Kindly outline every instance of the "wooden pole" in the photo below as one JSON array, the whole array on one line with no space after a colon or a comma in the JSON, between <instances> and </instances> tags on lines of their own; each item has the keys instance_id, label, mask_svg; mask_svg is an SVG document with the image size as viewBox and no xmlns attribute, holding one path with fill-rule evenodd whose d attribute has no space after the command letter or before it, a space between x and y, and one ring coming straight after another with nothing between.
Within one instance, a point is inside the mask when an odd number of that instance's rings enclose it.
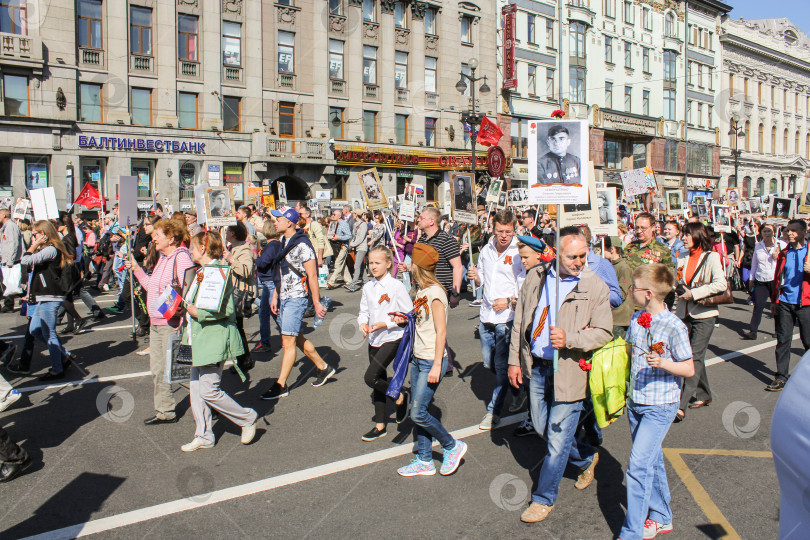
<instances>
[{"instance_id":1,"label":"wooden pole","mask_svg":"<svg viewBox=\"0 0 810 540\"><path fill-rule=\"evenodd\" d=\"M468 225L466 235L467 233L467 238L469 258L470 264L473 264L473 253L471 243L471 239L470 228ZM477 286L476 288L475 280L471 280L473 290L473 294L475 298L477 291Z\"/></svg>"}]
</instances>

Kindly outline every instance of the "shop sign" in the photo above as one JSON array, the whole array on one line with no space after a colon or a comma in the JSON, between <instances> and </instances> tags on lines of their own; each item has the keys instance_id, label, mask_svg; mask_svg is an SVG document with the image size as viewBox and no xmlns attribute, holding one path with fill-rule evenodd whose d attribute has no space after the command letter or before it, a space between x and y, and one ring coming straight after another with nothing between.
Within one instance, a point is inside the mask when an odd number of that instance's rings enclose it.
<instances>
[{"instance_id":1,"label":"shop sign","mask_svg":"<svg viewBox=\"0 0 810 540\"><path fill-rule=\"evenodd\" d=\"M336 175L343 176L347 176L350 174L349 169L348 167L341 167L335 166L334 169L334 174Z\"/></svg>"},{"instance_id":2,"label":"shop sign","mask_svg":"<svg viewBox=\"0 0 810 540\"><path fill-rule=\"evenodd\" d=\"M177 153L185 153L204 154L206 143L200 142L169 140L164 139L115 137L106 136L102 137L79 135L78 140L79 148L136 151Z\"/></svg>"},{"instance_id":3,"label":"shop sign","mask_svg":"<svg viewBox=\"0 0 810 540\"><path fill-rule=\"evenodd\" d=\"M382 150L372 150L362 147L335 147L335 160L345 165L374 166L395 166L401 168L455 170L464 169L469 170L472 166L472 157L470 152L398 152ZM476 169L486 170L486 154L480 152L476 157Z\"/></svg>"},{"instance_id":4,"label":"shop sign","mask_svg":"<svg viewBox=\"0 0 810 540\"><path fill-rule=\"evenodd\" d=\"M516 42L515 38L516 16L517 7L516 4L508 4L502 8L504 35L503 60L504 74L503 89L515 89L517 86L517 77L515 53Z\"/></svg>"},{"instance_id":5,"label":"shop sign","mask_svg":"<svg viewBox=\"0 0 810 540\"><path fill-rule=\"evenodd\" d=\"M601 110L601 127L606 130L620 131L625 132L641 134L651 136L656 136L659 122L658 121L612 113Z\"/></svg>"},{"instance_id":6,"label":"shop sign","mask_svg":"<svg viewBox=\"0 0 810 540\"><path fill-rule=\"evenodd\" d=\"M399 169L396 173L397 178L409 178L407 179L413 178L413 172L411 171L401 171Z\"/></svg>"}]
</instances>

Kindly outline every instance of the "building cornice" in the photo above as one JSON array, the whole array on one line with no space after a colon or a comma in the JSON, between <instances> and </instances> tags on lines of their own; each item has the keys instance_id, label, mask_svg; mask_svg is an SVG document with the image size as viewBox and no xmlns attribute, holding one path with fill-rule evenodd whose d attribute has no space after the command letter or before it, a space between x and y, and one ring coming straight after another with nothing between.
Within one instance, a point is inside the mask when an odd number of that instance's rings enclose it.
<instances>
[{"instance_id":1,"label":"building cornice","mask_svg":"<svg viewBox=\"0 0 810 540\"><path fill-rule=\"evenodd\" d=\"M738 48L763 57L768 60L774 60L807 72L810 77L810 62L788 55L767 47L763 47L761 43L755 42L733 34L725 34L719 37L722 45L727 46L731 45Z\"/></svg>"}]
</instances>

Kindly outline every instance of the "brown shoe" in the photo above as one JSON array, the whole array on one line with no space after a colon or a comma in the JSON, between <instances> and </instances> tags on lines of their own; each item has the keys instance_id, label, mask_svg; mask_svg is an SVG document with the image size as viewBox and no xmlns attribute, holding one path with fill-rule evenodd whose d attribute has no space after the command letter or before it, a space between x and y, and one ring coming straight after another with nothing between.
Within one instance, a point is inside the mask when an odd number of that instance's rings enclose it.
<instances>
[{"instance_id":1,"label":"brown shoe","mask_svg":"<svg viewBox=\"0 0 810 540\"><path fill-rule=\"evenodd\" d=\"M528 508L523 513L520 518L522 522L529 523L536 523L545 520L553 509L555 507L532 502Z\"/></svg>"},{"instance_id":2,"label":"brown shoe","mask_svg":"<svg viewBox=\"0 0 810 540\"><path fill-rule=\"evenodd\" d=\"M599 456L598 452L594 454L592 462L589 467L580 473L576 482L575 487L579 490L583 490L587 488L592 482L594 478L594 471L597 464L599 460Z\"/></svg>"}]
</instances>

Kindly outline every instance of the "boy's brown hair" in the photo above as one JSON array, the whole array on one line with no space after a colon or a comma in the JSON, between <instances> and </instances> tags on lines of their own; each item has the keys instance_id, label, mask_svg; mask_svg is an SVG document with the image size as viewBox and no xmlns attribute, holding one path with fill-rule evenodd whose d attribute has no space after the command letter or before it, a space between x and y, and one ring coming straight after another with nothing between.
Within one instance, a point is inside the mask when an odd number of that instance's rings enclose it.
<instances>
[{"instance_id":1,"label":"boy's brown hair","mask_svg":"<svg viewBox=\"0 0 810 540\"><path fill-rule=\"evenodd\" d=\"M657 299L663 301L670 292L672 292L675 280L672 272L666 265L658 263L653 263L640 266L634 270L633 275L634 280L638 279L642 284L651 289Z\"/></svg>"}]
</instances>

